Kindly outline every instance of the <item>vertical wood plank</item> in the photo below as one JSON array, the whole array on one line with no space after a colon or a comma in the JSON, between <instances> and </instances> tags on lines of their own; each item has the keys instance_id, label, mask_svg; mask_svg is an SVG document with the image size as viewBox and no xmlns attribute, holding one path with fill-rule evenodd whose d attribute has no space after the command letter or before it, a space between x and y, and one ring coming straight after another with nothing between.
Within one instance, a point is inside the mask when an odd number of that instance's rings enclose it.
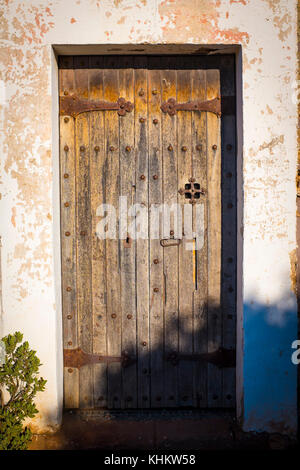
<instances>
[{"instance_id":1,"label":"vertical wood plank","mask_svg":"<svg viewBox=\"0 0 300 470\"><path fill-rule=\"evenodd\" d=\"M122 216L124 217L124 228L120 234L121 294L122 324L122 351L126 351L135 360L137 355L136 348L136 305L135 260L135 240L131 239L127 240L128 232L125 226L128 222L127 217L127 208L134 204L135 196L135 169L134 146L134 111L133 111L120 118L120 195L127 198L124 207ZM136 364L133 364L128 367L122 369L122 375L123 383L122 390L122 408L137 408L137 373ZM134 103L134 69L127 69L119 70L119 88L120 96Z\"/></svg>"},{"instance_id":2,"label":"vertical wood plank","mask_svg":"<svg viewBox=\"0 0 300 470\"><path fill-rule=\"evenodd\" d=\"M116 239L106 239L106 268L107 290L107 351L108 355L117 356L121 356L121 338L122 318L120 300L120 266L119 253L118 226L117 224ZM106 158L105 167L106 189L106 203L117 209L120 190L119 157L119 115L115 112L105 111L105 128ZM109 408L121 408L122 380L121 364L118 362L108 364L108 404ZM104 72L104 100L114 102L119 98L119 73L117 69L106 69ZM110 58L110 65L115 67L114 58Z\"/></svg>"},{"instance_id":3,"label":"vertical wood plank","mask_svg":"<svg viewBox=\"0 0 300 470\"><path fill-rule=\"evenodd\" d=\"M91 255L92 271L92 291L93 323L93 353L103 355L107 355L106 338L106 266L105 240L98 237L96 233L99 218L96 216L98 207L104 203L105 195L105 186L106 182L104 173L105 155L104 112L102 111L90 112L90 170L91 210L91 221L92 225L91 229L92 251ZM104 363L93 365L94 393L94 407L107 407L107 365ZM89 98L93 100L103 100L103 71L99 68L90 68L89 73ZM93 56L90 60L90 66L94 67L94 60Z\"/></svg>"},{"instance_id":4,"label":"vertical wood plank","mask_svg":"<svg viewBox=\"0 0 300 470\"><path fill-rule=\"evenodd\" d=\"M149 239L136 238L136 278L137 298L136 302L137 310L137 339L138 361L138 407L143 408L149 403L150 385L149 375L150 361L149 334ZM141 118L147 118L148 109L147 84L147 70L138 67L135 71L135 148L136 170L136 204L142 204L148 212L148 186L149 182L148 159L148 126L140 123ZM135 66L140 67L144 65L145 58L136 57Z\"/></svg>"},{"instance_id":5,"label":"vertical wood plank","mask_svg":"<svg viewBox=\"0 0 300 470\"><path fill-rule=\"evenodd\" d=\"M191 354L193 351L193 293L194 289L193 276L193 251L187 248L187 243L192 243L185 234L179 249L179 354ZM191 113L186 111L179 111L177 118L178 154L178 188L184 188L192 176L191 139ZM184 360L179 362L179 402L181 406L193 406L194 402L193 397L193 365L191 361ZM183 71L177 71L177 98L178 102L186 102L190 100L191 96L191 70L185 70ZM184 210L184 205L188 205L189 201L183 195L179 195L179 202L182 209L182 215Z\"/></svg>"},{"instance_id":6,"label":"vertical wood plank","mask_svg":"<svg viewBox=\"0 0 300 470\"><path fill-rule=\"evenodd\" d=\"M222 325L221 302L221 150L220 127L220 119L212 113L207 113L207 159L208 197L208 352L212 352L218 349L222 344ZM212 364L208 364L208 407L218 407L222 406L222 370ZM207 82L207 99L210 100L220 95L220 82L218 70L209 70L206 72Z\"/></svg>"},{"instance_id":7,"label":"vertical wood plank","mask_svg":"<svg viewBox=\"0 0 300 470\"><path fill-rule=\"evenodd\" d=\"M78 347L78 324L76 298L76 235L75 212L76 208L75 185L75 122L73 118L69 116L60 116L60 159L61 209L61 245L62 279L62 299L63 321L63 345L64 349ZM78 369L64 367L64 404L65 408L79 408L79 374ZM70 69L61 69L59 74L60 80L60 96L64 96L64 92L70 94L74 91L74 81L73 58L67 58ZM73 342L71 346L67 346L69 342ZM65 236L68 231L71 236Z\"/></svg>"},{"instance_id":8,"label":"vertical wood plank","mask_svg":"<svg viewBox=\"0 0 300 470\"><path fill-rule=\"evenodd\" d=\"M163 249L164 277L164 354L166 358L173 353L178 353L178 246L171 246ZM177 136L176 132L177 116L169 116L169 114L161 113L162 125L162 142L163 164L163 202L169 206L173 204L177 204L178 188L177 161ZM165 394L164 400L165 406L172 407L178 406L178 368L169 361L165 360L164 380ZM166 101L170 98L176 98L176 72L173 70L162 70L161 74L162 102ZM173 221L171 221L170 231L174 232L178 231L178 227L175 227ZM166 214L163 215L164 224Z\"/></svg>"},{"instance_id":9,"label":"vertical wood plank","mask_svg":"<svg viewBox=\"0 0 300 470\"><path fill-rule=\"evenodd\" d=\"M200 200L193 208L193 230L198 238L199 250L196 244L196 251L194 255L196 258L196 267L194 293L194 317L193 321L194 349L195 354L207 353L207 235L207 211L206 196L201 195ZM193 176L200 185L200 189L207 190L207 163L206 156L207 148L206 144L207 122L207 113L192 112L192 158ZM207 407L207 364L196 362L194 365L194 396L198 407ZM206 100L206 72L203 70L195 70L191 72L192 85L191 100ZM201 212L204 214L204 226L200 216ZM201 205L203 207L202 212L198 210Z\"/></svg>"},{"instance_id":10,"label":"vertical wood plank","mask_svg":"<svg viewBox=\"0 0 300 470\"><path fill-rule=\"evenodd\" d=\"M164 322L163 310L164 306L163 301L163 288L164 284L163 271L163 249L160 243L160 238L153 239L154 233L150 232L149 250L150 282L150 305L149 309L150 321L151 374L151 389L152 403L156 403L155 407L165 403L164 390L164 382L162 379L164 372L164 355L163 346L164 338L163 334ZM149 207L162 204L162 159L161 136L161 79L159 70L148 70L148 88L149 104L148 115L149 137ZM154 214L150 212L150 227L155 228L154 225L158 221ZM152 289L157 286L160 292L156 293ZM157 400L158 396L162 399Z\"/></svg>"},{"instance_id":11,"label":"vertical wood plank","mask_svg":"<svg viewBox=\"0 0 300 470\"><path fill-rule=\"evenodd\" d=\"M76 221L77 253L77 299L79 323L79 330L80 346L82 350L88 353L92 353L93 349L93 334L91 268L91 211L90 188L90 154L89 131L89 113L82 113L76 119L75 136L76 158L76 198L77 202ZM81 367L79 372L80 390L80 408L91 408L93 405L93 369L92 365L86 365ZM79 57L75 59L75 91L77 96L84 98L88 98L88 92L89 88L88 79L88 57Z\"/></svg>"}]
</instances>

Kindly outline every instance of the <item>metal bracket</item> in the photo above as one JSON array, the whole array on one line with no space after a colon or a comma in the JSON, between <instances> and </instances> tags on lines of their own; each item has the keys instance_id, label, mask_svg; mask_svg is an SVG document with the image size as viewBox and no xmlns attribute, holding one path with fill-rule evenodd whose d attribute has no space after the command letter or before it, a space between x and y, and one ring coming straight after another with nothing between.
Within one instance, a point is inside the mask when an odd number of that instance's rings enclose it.
<instances>
[{"instance_id":1,"label":"metal bracket","mask_svg":"<svg viewBox=\"0 0 300 470\"><path fill-rule=\"evenodd\" d=\"M135 359L131 357L127 351L122 352L121 356L108 356L86 353L82 349L79 348L75 349L64 349L64 367L76 368L80 369L84 365L92 364L107 363L120 362L122 367L127 367L132 364L135 363Z\"/></svg>"},{"instance_id":2,"label":"metal bracket","mask_svg":"<svg viewBox=\"0 0 300 470\"><path fill-rule=\"evenodd\" d=\"M228 368L235 367L236 363L236 350L226 349L221 347L217 350L213 352L208 353L192 354L178 354L177 352L173 352L166 356L166 360L170 362L175 366L182 360L195 361L197 362L210 363L220 368Z\"/></svg>"},{"instance_id":3,"label":"metal bracket","mask_svg":"<svg viewBox=\"0 0 300 470\"><path fill-rule=\"evenodd\" d=\"M161 104L161 109L164 113L168 113L171 116L175 115L177 111L198 111L211 112L215 114L219 117L221 116L221 102L220 97L216 97L215 99L203 101L199 100L191 101L183 103L177 103L174 98L170 98L165 102Z\"/></svg>"},{"instance_id":4,"label":"metal bracket","mask_svg":"<svg viewBox=\"0 0 300 470\"><path fill-rule=\"evenodd\" d=\"M75 117L84 112L97 111L104 111L113 110L117 111L118 115L123 116L128 112L131 112L133 108L133 104L121 97L115 102L97 101L78 98L75 94L70 96L60 96L60 115L66 115Z\"/></svg>"}]
</instances>

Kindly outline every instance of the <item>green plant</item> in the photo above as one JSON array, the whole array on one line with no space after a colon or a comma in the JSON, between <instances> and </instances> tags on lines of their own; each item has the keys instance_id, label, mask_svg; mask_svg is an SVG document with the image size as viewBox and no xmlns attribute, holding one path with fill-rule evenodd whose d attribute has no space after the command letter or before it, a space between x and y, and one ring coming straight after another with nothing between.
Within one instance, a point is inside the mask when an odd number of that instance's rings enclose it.
<instances>
[{"instance_id":1,"label":"green plant","mask_svg":"<svg viewBox=\"0 0 300 470\"><path fill-rule=\"evenodd\" d=\"M23 342L23 336L20 332L16 332L1 339L5 349L5 356L4 363L0 365L0 450L26 450L29 442L32 436L31 430L27 427L22 426L24 419L34 417L38 411L35 405L34 399L37 393L45 389L46 380L38 377L39 368L41 364L36 352L30 349L27 341Z\"/></svg>"}]
</instances>

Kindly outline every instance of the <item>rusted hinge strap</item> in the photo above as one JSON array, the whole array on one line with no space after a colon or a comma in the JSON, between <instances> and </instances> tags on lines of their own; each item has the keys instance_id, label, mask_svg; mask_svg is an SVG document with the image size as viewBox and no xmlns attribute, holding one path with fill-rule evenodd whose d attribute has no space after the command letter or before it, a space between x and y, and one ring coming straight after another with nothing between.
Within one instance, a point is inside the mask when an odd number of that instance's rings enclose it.
<instances>
[{"instance_id":1,"label":"rusted hinge strap","mask_svg":"<svg viewBox=\"0 0 300 470\"><path fill-rule=\"evenodd\" d=\"M213 352L208 353L192 354L178 354L177 352L173 352L166 356L166 360L171 362L173 365L177 365L179 361L184 360L200 362L206 363L210 363L220 368L224 368L235 367L236 363L236 352L237 351L223 348L219 348L219 349Z\"/></svg>"},{"instance_id":2,"label":"rusted hinge strap","mask_svg":"<svg viewBox=\"0 0 300 470\"><path fill-rule=\"evenodd\" d=\"M115 102L98 101L78 98L75 94L70 96L60 96L60 115L66 115L75 117L81 113L85 112L96 111L102 111L115 110L120 116L124 116L127 112L131 112L133 108L133 104L121 97Z\"/></svg>"},{"instance_id":3,"label":"rusted hinge strap","mask_svg":"<svg viewBox=\"0 0 300 470\"><path fill-rule=\"evenodd\" d=\"M82 349L79 348L75 349L64 349L64 367L79 368L85 365L92 364L107 363L120 362L122 367L126 367L134 363L135 359L130 357L126 351L122 352L121 356L110 356L100 355L84 352Z\"/></svg>"},{"instance_id":4,"label":"rusted hinge strap","mask_svg":"<svg viewBox=\"0 0 300 470\"><path fill-rule=\"evenodd\" d=\"M196 111L211 112L217 115L217 116L221 116L221 102L220 97L216 97L215 99L209 100L204 101L198 100L191 101L183 103L178 103L174 98L170 98L165 102L161 105L161 109L164 113L168 113L171 116L175 115L177 111Z\"/></svg>"}]
</instances>

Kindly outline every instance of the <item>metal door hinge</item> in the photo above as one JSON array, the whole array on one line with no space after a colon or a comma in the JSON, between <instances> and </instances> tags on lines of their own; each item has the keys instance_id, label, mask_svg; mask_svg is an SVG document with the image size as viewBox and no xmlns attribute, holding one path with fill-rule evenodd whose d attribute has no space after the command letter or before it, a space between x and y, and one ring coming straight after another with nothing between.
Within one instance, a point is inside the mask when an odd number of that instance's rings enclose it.
<instances>
[{"instance_id":1,"label":"metal door hinge","mask_svg":"<svg viewBox=\"0 0 300 470\"><path fill-rule=\"evenodd\" d=\"M122 352L121 356L114 356L100 355L84 352L82 349L79 348L75 349L64 349L64 367L76 368L80 369L84 365L92 364L107 363L120 362L122 367L127 367L134 363L135 363L135 359L131 357L127 351Z\"/></svg>"},{"instance_id":2,"label":"metal door hinge","mask_svg":"<svg viewBox=\"0 0 300 470\"><path fill-rule=\"evenodd\" d=\"M209 353L205 353L179 354L176 352L172 352L166 356L166 360L171 362L173 365L177 365L179 361L184 360L208 363L215 365L219 368L224 368L235 367L236 363L236 351L232 349L219 348L218 350Z\"/></svg>"},{"instance_id":3,"label":"metal door hinge","mask_svg":"<svg viewBox=\"0 0 300 470\"><path fill-rule=\"evenodd\" d=\"M124 116L127 112L131 112L133 108L133 104L129 101L126 101L125 98L120 97L116 102L112 102L91 100L80 98L76 95L60 96L60 115L67 115L75 117L81 113L85 112L96 111L102 111L115 110L120 116Z\"/></svg>"},{"instance_id":4,"label":"metal door hinge","mask_svg":"<svg viewBox=\"0 0 300 470\"><path fill-rule=\"evenodd\" d=\"M161 105L161 109L164 113L168 113L171 116L175 115L177 111L198 111L211 112L215 114L219 117L221 116L221 102L220 97L216 97L215 99L209 100L204 101L198 100L191 101L183 103L178 103L174 98L170 98L165 102Z\"/></svg>"}]
</instances>

